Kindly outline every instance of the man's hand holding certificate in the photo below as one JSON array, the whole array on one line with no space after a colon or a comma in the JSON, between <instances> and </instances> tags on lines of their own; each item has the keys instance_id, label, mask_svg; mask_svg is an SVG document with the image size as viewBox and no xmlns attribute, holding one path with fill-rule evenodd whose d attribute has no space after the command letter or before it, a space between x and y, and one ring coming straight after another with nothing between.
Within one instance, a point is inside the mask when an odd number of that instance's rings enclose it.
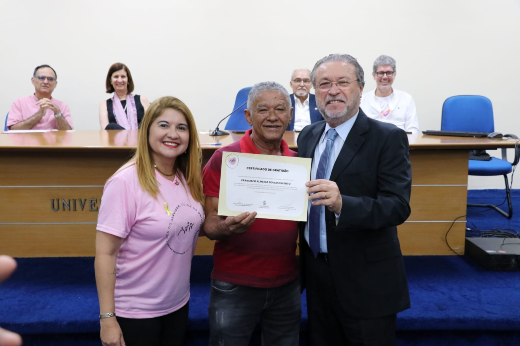
<instances>
[{"instance_id":1,"label":"man's hand holding certificate","mask_svg":"<svg viewBox=\"0 0 520 346\"><path fill-rule=\"evenodd\" d=\"M257 218L299 221L307 221L308 195L305 183L310 179L311 159L294 157L267 155L260 155L231 152L224 152L222 158L222 169L218 209L218 214L224 216L235 216L245 212L258 212Z\"/></svg>"}]
</instances>

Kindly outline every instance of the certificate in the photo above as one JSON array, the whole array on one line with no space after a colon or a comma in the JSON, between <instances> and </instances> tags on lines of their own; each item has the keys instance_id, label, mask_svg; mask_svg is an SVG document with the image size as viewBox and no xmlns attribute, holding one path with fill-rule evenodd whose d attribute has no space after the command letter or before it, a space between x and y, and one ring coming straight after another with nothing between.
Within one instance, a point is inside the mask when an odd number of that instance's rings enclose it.
<instances>
[{"instance_id":1,"label":"certificate","mask_svg":"<svg viewBox=\"0 0 520 346\"><path fill-rule=\"evenodd\" d=\"M257 218L302 221L307 221L308 198L306 182L310 180L311 159L294 157L228 152L223 151L218 210L218 215L229 216L235 216L245 212L258 212Z\"/></svg>"}]
</instances>

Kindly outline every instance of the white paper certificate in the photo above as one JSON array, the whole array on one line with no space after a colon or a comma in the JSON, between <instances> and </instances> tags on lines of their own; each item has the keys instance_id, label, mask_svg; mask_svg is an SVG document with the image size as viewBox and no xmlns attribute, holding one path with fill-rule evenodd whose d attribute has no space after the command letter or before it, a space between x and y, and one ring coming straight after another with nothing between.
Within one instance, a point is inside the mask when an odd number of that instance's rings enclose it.
<instances>
[{"instance_id":1,"label":"white paper certificate","mask_svg":"<svg viewBox=\"0 0 520 346\"><path fill-rule=\"evenodd\" d=\"M235 216L245 212L258 212L257 218L302 221L307 221L308 196L305 183L310 180L311 159L294 157L227 152L223 152L218 211L218 215L229 216Z\"/></svg>"}]
</instances>

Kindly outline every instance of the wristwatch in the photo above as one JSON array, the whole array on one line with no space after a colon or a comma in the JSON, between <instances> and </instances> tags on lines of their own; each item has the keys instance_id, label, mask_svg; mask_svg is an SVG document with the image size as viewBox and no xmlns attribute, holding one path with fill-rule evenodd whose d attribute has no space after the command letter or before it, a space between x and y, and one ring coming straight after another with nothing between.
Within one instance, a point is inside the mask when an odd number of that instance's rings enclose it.
<instances>
[{"instance_id":1,"label":"wristwatch","mask_svg":"<svg viewBox=\"0 0 520 346\"><path fill-rule=\"evenodd\" d=\"M114 312L109 312L111 313L100 314L99 317L101 319L113 317L117 316L116 315L116 313Z\"/></svg>"},{"instance_id":2,"label":"wristwatch","mask_svg":"<svg viewBox=\"0 0 520 346\"><path fill-rule=\"evenodd\" d=\"M56 114L54 114L55 118L61 117L64 115L60 112Z\"/></svg>"}]
</instances>

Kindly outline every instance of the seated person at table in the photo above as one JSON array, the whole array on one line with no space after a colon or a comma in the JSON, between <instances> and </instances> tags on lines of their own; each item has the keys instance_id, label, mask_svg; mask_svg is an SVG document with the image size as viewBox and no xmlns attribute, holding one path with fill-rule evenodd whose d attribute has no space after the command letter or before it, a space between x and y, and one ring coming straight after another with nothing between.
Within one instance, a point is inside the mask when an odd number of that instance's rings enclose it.
<instances>
[{"instance_id":1,"label":"seated person at table","mask_svg":"<svg viewBox=\"0 0 520 346\"><path fill-rule=\"evenodd\" d=\"M57 75L54 69L48 65L42 65L35 68L31 81L35 88L35 93L29 96L16 99L12 104L8 116L7 127L11 130L51 130L55 129L62 130L71 130L73 125L69 107L63 102L52 97L52 93L57 85Z\"/></svg>"},{"instance_id":2,"label":"seated person at table","mask_svg":"<svg viewBox=\"0 0 520 346\"><path fill-rule=\"evenodd\" d=\"M298 233L298 226L296 221L256 219L257 213L252 210L233 217L222 217L218 215L222 155L224 151L267 155L290 156L297 155L282 138L288 124L291 120L292 110L289 95L283 86L274 82L265 82L254 85L248 96L247 108L244 112L246 119L252 128L247 131L240 141L219 149L213 155L203 170L203 182L206 218L204 230L208 238L216 240L213 255L214 264L209 306L210 346L223 345L246 346L260 317L263 345L297 346L298 342L301 311L301 302L298 264L295 252Z\"/></svg>"},{"instance_id":3,"label":"seated person at table","mask_svg":"<svg viewBox=\"0 0 520 346\"><path fill-rule=\"evenodd\" d=\"M408 93L392 88L396 73L396 61L388 56L382 55L374 61L373 68L373 77L377 85L376 89L363 94L360 106L367 116L376 120L393 124L407 132L415 133L419 133L419 126L415 104L412 98Z\"/></svg>"},{"instance_id":4,"label":"seated person at table","mask_svg":"<svg viewBox=\"0 0 520 346\"><path fill-rule=\"evenodd\" d=\"M294 115L287 129L289 131L301 131L305 126L324 119L316 106L315 95L309 93L312 86L310 78L310 71L306 69L298 69L293 72L290 83L292 89L294 94L290 94L292 106L294 109Z\"/></svg>"},{"instance_id":5,"label":"seated person at table","mask_svg":"<svg viewBox=\"0 0 520 346\"><path fill-rule=\"evenodd\" d=\"M113 93L112 97L100 103L99 110L99 120L101 129L112 130L125 130L138 129L140 125L145 112L150 104L147 98L143 95L133 95L134 83L129 69L125 64L119 63L115 63L109 69L106 79L106 93Z\"/></svg>"}]
</instances>

